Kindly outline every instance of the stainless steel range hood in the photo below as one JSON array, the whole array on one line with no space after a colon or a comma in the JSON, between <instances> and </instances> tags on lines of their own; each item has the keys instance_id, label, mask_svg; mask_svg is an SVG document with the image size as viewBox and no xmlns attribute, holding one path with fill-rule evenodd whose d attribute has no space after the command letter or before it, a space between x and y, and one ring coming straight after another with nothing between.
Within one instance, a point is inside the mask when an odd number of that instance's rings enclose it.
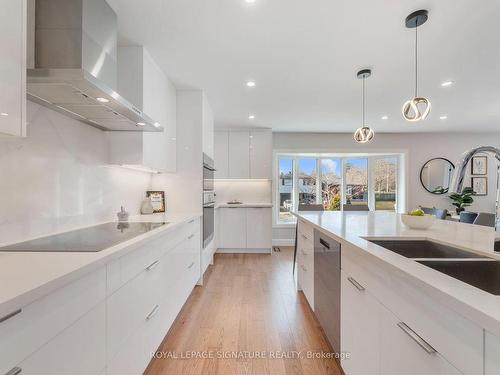
<instances>
[{"instance_id":1,"label":"stainless steel range hood","mask_svg":"<svg viewBox=\"0 0 500 375\"><path fill-rule=\"evenodd\" d=\"M28 15L34 25L31 35L34 39L33 68L27 70L27 90L29 99L100 129L110 131L163 131L162 127L115 91L117 86L117 16L105 0L36 0L33 14Z\"/></svg>"}]
</instances>

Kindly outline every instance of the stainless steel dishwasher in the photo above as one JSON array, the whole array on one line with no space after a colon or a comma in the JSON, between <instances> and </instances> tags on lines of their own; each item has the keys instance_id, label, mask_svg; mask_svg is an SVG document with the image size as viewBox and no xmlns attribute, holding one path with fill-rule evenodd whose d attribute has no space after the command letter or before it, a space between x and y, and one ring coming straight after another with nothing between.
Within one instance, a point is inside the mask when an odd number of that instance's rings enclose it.
<instances>
[{"instance_id":1,"label":"stainless steel dishwasher","mask_svg":"<svg viewBox=\"0 0 500 375\"><path fill-rule=\"evenodd\" d=\"M341 248L341 244L319 231L315 230L314 237L314 312L335 352L340 353L340 326L341 280L340 276Z\"/></svg>"}]
</instances>

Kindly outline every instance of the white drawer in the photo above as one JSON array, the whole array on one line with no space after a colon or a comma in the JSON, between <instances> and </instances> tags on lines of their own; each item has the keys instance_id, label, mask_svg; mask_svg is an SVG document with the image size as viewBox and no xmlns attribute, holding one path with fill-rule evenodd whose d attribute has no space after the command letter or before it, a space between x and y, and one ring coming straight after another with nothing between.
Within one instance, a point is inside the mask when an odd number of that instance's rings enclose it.
<instances>
[{"instance_id":1,"label":"white drawer","mask_svg":"<svg viewBox=\"0 0 500 375\"><path fill-rule=\"evenodd\" d=\"M359 252L363 251L347 244L343 246L342 257L342 269L349 275L353 277L395 315L438 351L449 362L466 375L475 375L483 373L483 330L472 322L439 303L438 298L432 298L424 293L410 280L403 273L392 268L375 259L367 259L368 255Z\"/></svg>"},{"instance_id":2,"label":"white drawer","mask_svg":"<svg viewBox=\"0 0 500 375\"><path fill-rule=\"evenodd\" d=\"M123 344L135 330L139 327L154 305L161 301L164 287L163 279L164 271L169 266L171 255L167 253L165 256L152 263L150 269L146 269L107 298L107 351L108 359L113 358Z\"/></svg>"},{"instance_id":3,"label":"white drawer","mask_svg":"<svg viewBox=\"0 0 500 375\"><path fill-rule=\"evenodd\" d=\"M298 227L299 237L302 237L302 239L310 243L312 247L314 243L314 229L312 225L305 221L301 219L298 219Z\"/></svg>"},{"instance_id":4,"label":"white drawer","mask_svg":"<svg viewBox=\"0 0 500 375\"><path fill-rule=\"evenodd\" d=\"M105 303L103 301L86 314L80 319L30 356L19 365L22 371L20 374L25 375L57 375L61 374L84 375L101 374L105 366Z\"/></svg>"},{"instance_id":5,"label":"white drawer","mask_svg":"<svg viewBox=\"0 0 500 375\"><path fill-rule=\"evenodd\" d=\"M173 250L177 245L185 240L189 235L195 231L200 231L200 224L199 219L192 219L187 223L171 231L168 230L151 238L133 245L128 253L119 259L107 265L108 277L108 285L107 287L108 295L115 291L127 282L136 276L151 264L159 259L168 252Z\"/></svg>"},{"instance_id":6,"label":"white drawer","mask_svg":"<svg viewBox=\"0 0 500 375\"><path fill-rule=\"evenodd\" d=\"M101 301L105 300L106 286L106 276L104 266L98 270L81 278L22 308L20 313L0 323L0 374L5 373L34 352L89 311Z\"/></svg>"},{"instance_id":7,"label":"white drawer","mask_svg":"<svg viewBox=\"0 0 500 375\"><path fill-rule=\"evenodd\" d=\"M313 263L311 264L303 261L299 261L298 265L299 271L298 269L299 275L300 285L303 292L311 308L314 309L314 274Z\"/></svg>"}]
</instances>

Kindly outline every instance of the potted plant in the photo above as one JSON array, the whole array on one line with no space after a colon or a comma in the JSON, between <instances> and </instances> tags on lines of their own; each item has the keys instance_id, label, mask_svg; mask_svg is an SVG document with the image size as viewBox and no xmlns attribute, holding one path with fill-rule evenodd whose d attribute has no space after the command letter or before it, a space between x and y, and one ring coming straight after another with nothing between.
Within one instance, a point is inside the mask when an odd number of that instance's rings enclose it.
<instances>
[{"instance_id":1,"label":"potted plant","mask_svg":"<svg viewBox=\"0 0 500 375\"><path fill-rule=\"evenodd\" d=\"M468 187L467 187L463 189L462 193L454 193L449 196L449 198L453 201L452 205L456 207L456 212L459 216L461 212L466 210L464 208L470 206L473 202L474 201L472 195L473 197L474 192L472 188Z\"/></svg>"}]
</instances>

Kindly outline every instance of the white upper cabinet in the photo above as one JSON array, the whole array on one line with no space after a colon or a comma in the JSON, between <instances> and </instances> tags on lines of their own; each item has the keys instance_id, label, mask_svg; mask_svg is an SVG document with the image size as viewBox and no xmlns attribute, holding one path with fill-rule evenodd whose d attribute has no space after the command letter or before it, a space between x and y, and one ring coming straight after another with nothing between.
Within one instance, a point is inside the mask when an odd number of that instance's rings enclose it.
<instances>
[{"instance_id":1,"label":"white upper cabinet","mask_svg":"<svg viewBox=\"0 0 500 375\"><path fill-rule=\"evenodd\" d=\"M215 178L228 178L229 174L228 169L228 139L229 135L227 131L218 131L214 133L214 161L216 170L215 174Z\"/></svg>"},{"instance_id":2,"label":"white upper cabinet","mask_svg":"<svg viewBox=\"0 0 500 375\"><path fill-rule=\"evenodd\" d=\"M250 178L259 179L272 179L272 131L250 131Z\"/></svg>"},{"instance_id":3,"label":"white upper cabinet","mask_svg":"<svg viewBox=\"0 0 500 375\"><path fill-rule=\"evenodd\" d=\"M147 167L162 172L176 172L176 89L157 65L147 51L141 46L118 47L118 92L164 128L164 132L137 132L114 132L108 133L110 144L110 163L114 164Z\"/></svg>"},{"instance_id":4,"label":"white upper cabinet","mask_svg":"<svg viewBox=\"0 0 500 375\"><path fill-rule=\"evenodd\" d=\"M250 144L250 136L249 132L243 131L230 131L228 139L228 161L228 170L230 178L249 178L250 170L249 150Z\"/></svg>"},{"instance_id":5,"label":"white upper cabinet","mask_svg":"<svg viewBox=\"0 0 500 375\"><path fill-rule=\"evenodd\" d=\"M5 134L15 136L26 136L26 40L27 4L26 0L0 0L1 9L0 18L0 44L2 47L2 53L0 59L0 134Z\"/></svg>"},{"instance_id":6,"label":"white upper cabinet","mask_svg":"<svg viewBox=\"0 0 500 375\"><path fill-rule=\"evenodd\" d=\"M235 130L215 131L215 164L217 171L214 177L224 179L272 179L272 132L270 129L260 130Z\"/></svg>"}]
</instances>

